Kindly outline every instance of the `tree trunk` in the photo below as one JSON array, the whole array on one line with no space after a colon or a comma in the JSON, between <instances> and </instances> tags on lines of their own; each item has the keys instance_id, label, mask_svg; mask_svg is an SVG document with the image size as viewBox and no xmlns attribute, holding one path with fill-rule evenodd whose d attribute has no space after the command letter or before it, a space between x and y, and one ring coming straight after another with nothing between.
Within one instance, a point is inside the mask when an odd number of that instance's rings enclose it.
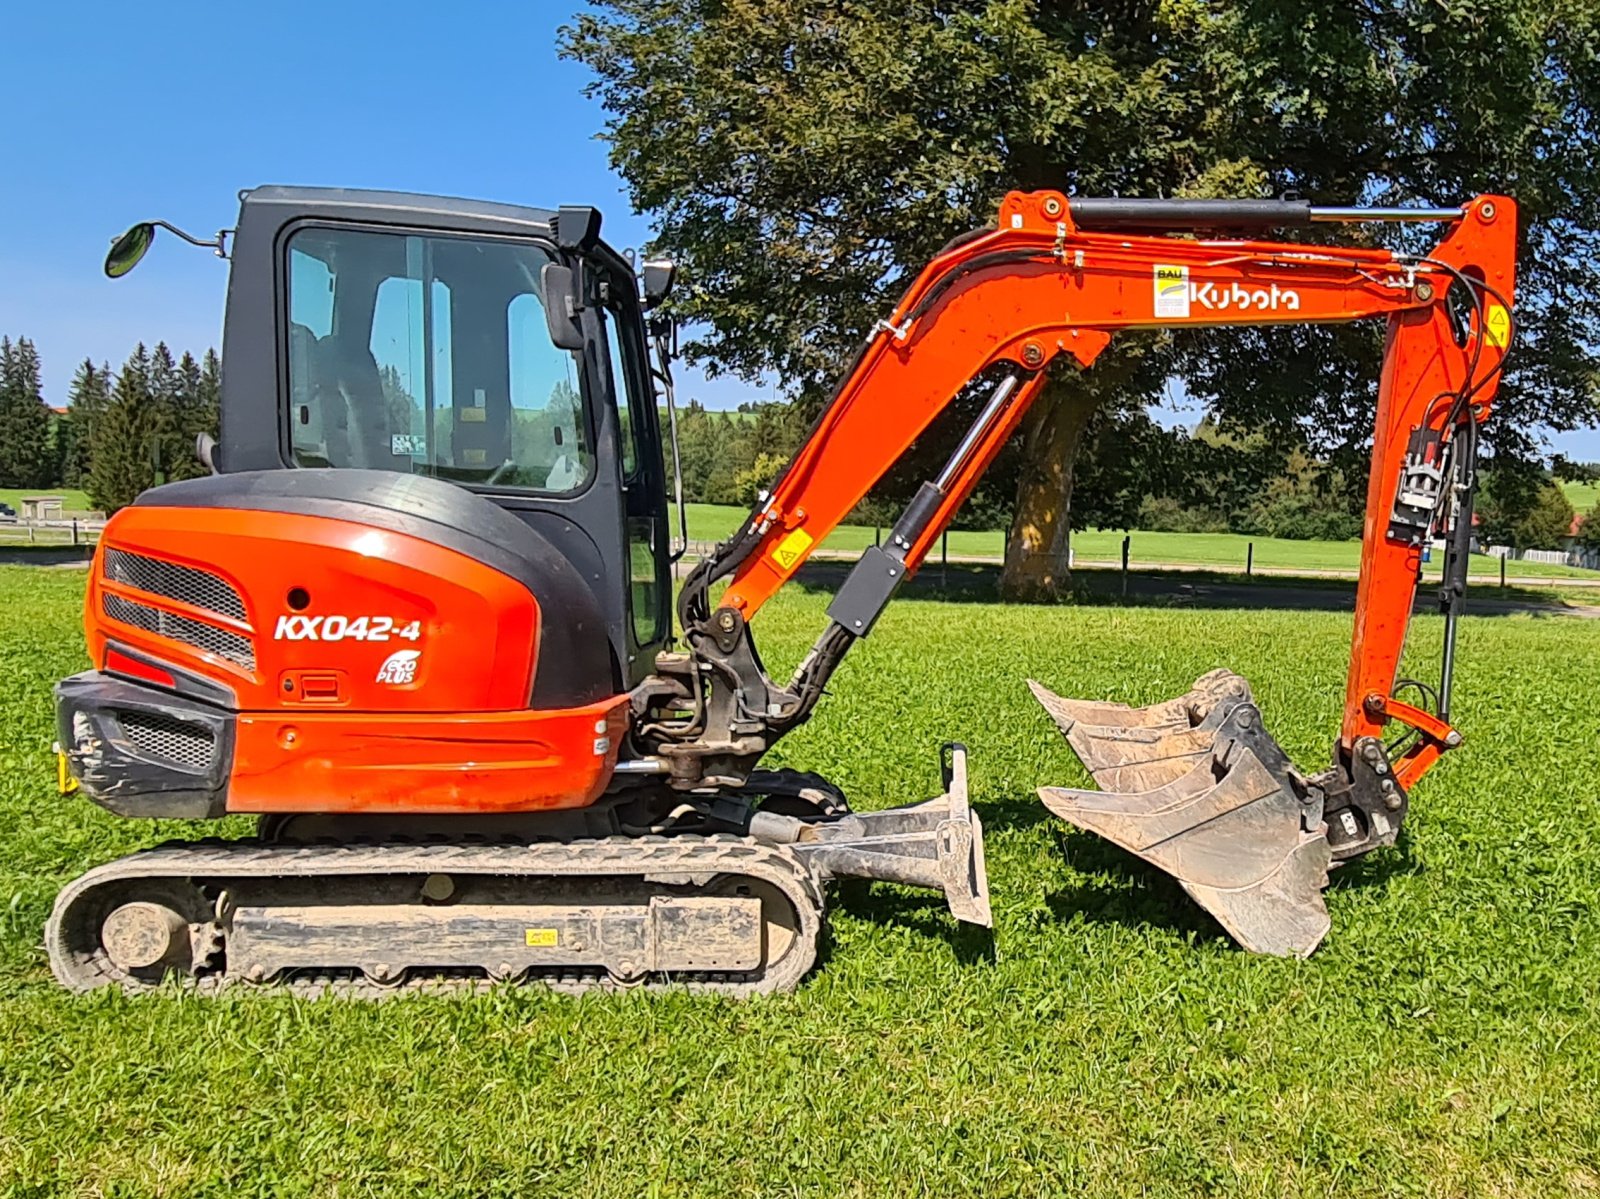
<instances>
[{"instance_id":1,"label":"tree trunk","mask_svg":"<svg viewBox=\"0 0 1600 1199\"><path fill-rule=\"evenodd\" d=\"M1069 517L1075 457L1086 425L1102 397L1086 386L1080 374L1068 367L1061 375L1052 375L1023 422L1023 464L1018 481L1016 505L1000 585L1001 598L1009 601L1038 602L1059 599L1070 587L1069 549L1070 535Z\"/></svg>"}]
</instances>

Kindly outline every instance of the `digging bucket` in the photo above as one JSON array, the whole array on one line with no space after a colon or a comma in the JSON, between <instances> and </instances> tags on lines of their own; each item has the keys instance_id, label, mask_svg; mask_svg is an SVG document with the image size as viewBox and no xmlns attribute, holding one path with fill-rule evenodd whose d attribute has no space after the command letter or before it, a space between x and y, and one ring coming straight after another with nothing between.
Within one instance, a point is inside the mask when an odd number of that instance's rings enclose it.
<instances>
[{"instance_id":1,"label":"digging bucket","mask_svg":"<svg viewBox=\"0 0 1600 1199\"><path fill-rule=\"evenodd\" d=\"M1029 684L1102 790L1040 788L1039 795L1049 810L1075 826L1096 833L1170 874L1242 947L1257 953L1305 957L1317 947L1330 926L1323 898L1331 856L1319 802L1306 788L1304 778L1265 730L1246 680L1223 669L1202 676L1184 696L1143 708L1062 698L1036 682Z\"/></svg>"}]
</instances>

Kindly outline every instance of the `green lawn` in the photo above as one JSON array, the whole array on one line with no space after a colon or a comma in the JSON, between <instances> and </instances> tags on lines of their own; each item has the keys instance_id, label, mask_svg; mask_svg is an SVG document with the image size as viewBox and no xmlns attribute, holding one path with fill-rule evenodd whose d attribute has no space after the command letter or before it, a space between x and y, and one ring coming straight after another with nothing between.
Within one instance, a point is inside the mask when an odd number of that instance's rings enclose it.
<instances>
[{"instance_id":1,"label":"green lawn","mask_svg":"<svg viewBox=\"0 0 1600 1199\"><path fill-rule=\"evenodd\" d=\"M1585 515L1592 511L1600 500L1600 484L1593 483L1563 482L1561 488L1569 501L1577 512Z\"/></svg>"},{"instance_id":2,"label":"green lawn","mask_svg":"<svg viewBox=\"0 0 1600 1199\"><path fill-rule=\"evenodd\" d=\"M22 510L21 501L22 497L47 496L58 496L62 498L65 510L71 512L82 512L92 510L92 505L84 491L75 489L47 488L39 490L13 489L0 489L0 502L9 505L20 515Z\"/></svg>"},{"instance_id":3,"label":"green lawn","mask_svg":"<svg viewBox=\"0 0 1600 1199\"><path fill-rule=\"evenodd\" d=\"M1600 852L1593 811L1600 759L1591 700L1600 666L1600 621L1467 617L1461 629L1457 718L1468 739L1418 790L1405 843L1346 870L1328 897L1334 932L1309 962L1251 958L1234 949L1168 880L1043 814L1032 788L1085 778L1022 682L1030 674L1065 692L1143 702L1170 696L1224 662L1251 677L1272 729L1307 769L1322 765L1338 718L1350 617L1338 614L1116 607L1015 608L902 599L839 671L815 718L780 746L782 762L828 771L865 807L935 795L937 743L959 737L972 747L974 798L985 817L997 927L993 957L929 896L883 886L842 896L826 962L796 993L748 1003L637 994L569 1000L532 991L453 1000L411 995L375 1006L274 997L68 996L50 982L38 941L54 890L83 868L164 838L216 829L126 822L52 789L50 683L79 666L79 571L0 570L0 1194L16 1195L911 1196L1591 1196L1600 1186ZM776 600L757 621L774 674L796 660L821 626L827 596L795 593ZM1431 677L1441 624L1421 619L1416 672Z\"/></svg>"},{"instance_id":4,"label":"green lawn","mask_svg":"<svg viewBox=\"0 0 1600 1199\"><path fill-rule=\"evenodd\" d=\"M1361 551L1358 542L1303 541L1218 533L1198 534L1136 531L1131 534L1130 560L1133 565L1175 564L1221 568L1243 572L1249 545L1254 544L1254 568L1289 571L1356 571ZM729 535L748 514L742 509L729 506L687 504L690 540L717 541ZM1076 559L1086 562L1120 562L1123 530L1089 530L1074 532L1072 540ZM949 536L949 555L1002 559L1006 534L1000 531L952 531ZM1507 576L1523 578L1578 578L1600 581L1600 573L1573 567L1529 562L1510 562ZM874 528L861 526L842 526L823 542L825 550L855 553L874 543ZM1499 561L1487 556L1474 556L1470 578L1499 581ZM1430 574L1436 577L1437 557Z\"/></svg>"}]
</instances>

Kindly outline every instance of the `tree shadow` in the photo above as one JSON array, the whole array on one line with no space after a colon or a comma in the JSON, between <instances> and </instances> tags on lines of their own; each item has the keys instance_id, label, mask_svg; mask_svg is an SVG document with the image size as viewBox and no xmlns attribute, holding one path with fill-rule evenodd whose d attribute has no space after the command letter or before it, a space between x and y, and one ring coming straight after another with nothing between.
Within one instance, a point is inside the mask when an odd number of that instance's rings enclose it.
<instances>
[{"instance_id":1,"label":"tree shadow","mask_svg":"<svg viewBox=\"0 0 1600 1199\"><path fill-rule=\"evenodd\" d=\"M1121 571L1098 568L1074 569L1069 595L1047 606L1178 607L1204 610L1257 609L1353 612L1355 604L1355 580L1276 576L1246 576L1214 571L1130 571L1125 580ZM902 586L899 594L911 598L957 603L999 603L1000 565L964 563L943 566L929 562ZM1546 594L1515 587L1501 588L1479 584L1468 588L1467 614L1488 615L1587 613L1591 607L1553 598ZM791 580L806 592L833 594L839 589L855 563L847 561L811 559ZM1436 610L1435 587L1419 587L1414 610L1425 613Z\"/></svg>"}]
</instances>

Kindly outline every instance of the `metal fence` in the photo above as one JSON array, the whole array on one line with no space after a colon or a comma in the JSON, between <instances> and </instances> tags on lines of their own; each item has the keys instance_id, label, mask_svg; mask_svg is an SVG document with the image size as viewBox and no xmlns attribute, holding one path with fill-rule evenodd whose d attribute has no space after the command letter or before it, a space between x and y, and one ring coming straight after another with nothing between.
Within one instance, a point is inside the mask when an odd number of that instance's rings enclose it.
<instances>
[{"instance_id":1,"label":"metal fence","mask_svg":"<svg viewBox=\"0 0 1600 1199\"><path fill-rule=\"evenodd\" d=\"M1504 546L1489 546L1486 551L1489 555L1513 561L1520 561L1556 565L1564 565L1600 571L1600 551L1585 549L1577 547L1565 550L1518 550Z\"/></svg>"}]
</instances>

